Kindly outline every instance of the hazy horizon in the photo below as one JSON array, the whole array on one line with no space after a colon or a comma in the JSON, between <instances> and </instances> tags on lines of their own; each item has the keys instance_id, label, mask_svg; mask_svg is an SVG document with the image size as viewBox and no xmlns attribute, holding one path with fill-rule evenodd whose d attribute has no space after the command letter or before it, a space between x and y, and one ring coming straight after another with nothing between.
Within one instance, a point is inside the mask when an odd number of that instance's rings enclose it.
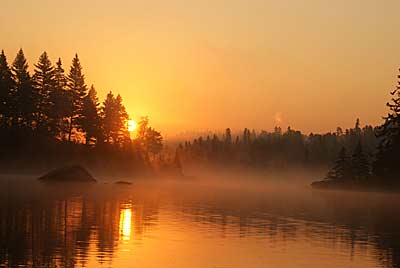
<instances>
[{"instance_id":1,"label":"hazy horizon","mask_svg":"<svg viewBox=\"0 0 400 268\"><path fill-rule=\"evenodd\" d=\"M385 105L390 97L388 92L394 88L400 55L396 45L400 38L396 31L400 26L396 13L400 6L399 1L338 1L334 3L327 1L216 1L211 3L204 1L149 1L145 2L120 0L112 1L15 1L5 0L2 4L3 12L0 21L5 26L0 29L0 34L3 38L2 46L11 64L19 48L23 48L29 62L31 72L42 51L47 51L53 63L61 56L67 73L75 52L79 54L88 86L94 84L102 101L109 90L121 94L130 116L137 121L141 115L148 115L153 126L169 137L188 131L221 130L227 127L234 129L250 128L271 130L276 125L298 129L306 133L334 131L337 126L348 128L353 126L356 118L360 118L362 124L379 125L387 111Z\"/></svg>"}]
</instances>

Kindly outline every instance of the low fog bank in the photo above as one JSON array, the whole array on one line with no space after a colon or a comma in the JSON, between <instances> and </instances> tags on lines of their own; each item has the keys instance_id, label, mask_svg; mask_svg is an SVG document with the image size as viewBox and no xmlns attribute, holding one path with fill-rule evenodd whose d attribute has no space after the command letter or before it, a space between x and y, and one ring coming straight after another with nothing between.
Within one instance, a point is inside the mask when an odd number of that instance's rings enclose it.
<instances>
[{"instance_id":1,"label":"low fog bank","mask_svg":"<svg viewBox=\"0 0 400 268\"><path fill-rule=\"evenodd\" d=\"M200 167L196 165L185 165L183 171L188 178L192 178L199 182L205 182L224 185L245 184L257 184L262 183L301 186L307 186L314 180L323 176L326 171L326 167L318 167L312 168L308 167L296 166L281 168L255 168L235 166L230 166L226 167L222 166L204 167Z\"/></svg>"},{"instance_id":2,"label":"low fog bank","mask_svg":"<svg viewBox=\"0 0 400 268\"><path fill-rule=\"evenodd\" d=\"M137 174L125 174L111 168L108 171L104 172L105 167L100 168L94 167L87 167L87 170L101 183L109 183L115 181L129 181L133 182L146 181L175 181L179 183L195 182L197 183L227 186L246 183L247 184L259 183L263 182L294 185L308 185L314 180L321 177L325 173L326 167L320 167L313 168L299 167L273 168L264 169L233 166L226 167L222 166L204 167L196 165L187 165L182 168L183 176L177 176L161 172L142 174L138 172ZM58 167L69 166L67 165L58 165L48 168L42 167L35 170L27 169L28 170L9 171L0 170L0 181L33 181L48 172Z\"/></svg>"},{"instance_id":3,"label":"low fog bank","mask_svg":"<svg viewBox=\"0 0 400 268\"><path fill-rule=\"evenodd\" d=\"M311 189L309 182L322 171L316 170L274 170L262 172L245 170L240 172L222 169L218 171L202 170L192 171L196 176L173 178L162 177L126 179L132 181L132 185L120 185L112 183L121 178L107 176L98 178L98 184L65 184L49 185L38 182L35 176L0 176L0 199L7 203L12 200L31 203L38 202L48 202L45 200L67 200L77 197L93 202L104 202L108 200L120 200L121 204L128 201L138 206L154 206L158 209L165 208L182 211L191 215L203 214L210 215L231 216L241 218L263 217L267 215L277 215L294 219L308 221L330 223L338 225L350 225L354 224L368 228L374 228L375 221L400 222L399 208L392 205L400 202L400 195L391 193L352 192L346 191L320 191Z\"/></svg>"}]
</instances>

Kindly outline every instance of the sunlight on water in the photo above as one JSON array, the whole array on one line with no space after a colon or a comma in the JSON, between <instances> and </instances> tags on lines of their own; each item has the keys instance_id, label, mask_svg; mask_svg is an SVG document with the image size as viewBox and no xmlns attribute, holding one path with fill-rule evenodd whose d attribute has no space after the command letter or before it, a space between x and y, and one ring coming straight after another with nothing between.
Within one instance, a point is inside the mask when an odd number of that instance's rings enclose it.
<instances>
[{"instance_id":1,"label":"sunlight on water","mask_svg":"<svg viewBox=\"0 0 400 268\"><path fill-rule=\"evenodd\" d=\"M121 237L123 241L129 241L131 238L132 218L132 209L130 208L122 208L120 212L120 218L119 227L120 237Z\"/></svg>"},{"instance_id":2,"label":"sunlight on water","mask_svg":"<svg viewBox=\"0 0 400 268\"><path fill-rule=\"evenodd\" d=\"M269 188L264 185L257 185L257 189L204 187L198 184L151 185L147 183L144 187L107 189L93 187L89 192L46 189L41 192L18 190L0 191L0 267L53 267L114 268L137 267L156 268L160 267L193 268L214 267L245 268L279 267L286 268L309 267L322 267L326 268L349 267L355 268L400 267L400 209L391 205L399 202L400 197L396 195L379 195L314 192L308 189L297 190Z\"/></svg>"}]
</instances>

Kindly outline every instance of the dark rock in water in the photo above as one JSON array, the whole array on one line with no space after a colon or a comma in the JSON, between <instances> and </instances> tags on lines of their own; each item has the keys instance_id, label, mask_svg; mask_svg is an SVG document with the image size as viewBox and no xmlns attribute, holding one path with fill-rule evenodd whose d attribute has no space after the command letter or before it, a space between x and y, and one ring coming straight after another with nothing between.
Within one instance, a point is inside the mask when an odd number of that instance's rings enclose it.
<instances>
[{"instance_id":1,"label":"dark rock in water","mask_svg":"<svg viewBox=\"0 0 400 268\"><path fill-rule=\"evenodd\" d=\"M132 185L132 183L127 181L118 181L113 184L122 185Z\"/></svg>"},{"instance_id":2,"label":"dark rock in water","mask_svg":"<svg viewBox=\"0 0 400 268\"><path fill-rule=\"evenodd\" d=\"M316 181L311 184L312 187L318 189L329 189L340 188L344 186L339 183L334 181L323 180L325 181Z\"/></svg>"},{"instance_id":3,"label":"dark rock in water","mask_svg":"<svg viewBox=\"0 0 400 268\"><path fill-rule=\"evenodd\" d=\"M57 169L50 172L40 177L38 180L45 182L88 182L93 183L97 182L87 170L80 166L76 165L74 166L69 166Z\"/></svg>"}]
</instances>

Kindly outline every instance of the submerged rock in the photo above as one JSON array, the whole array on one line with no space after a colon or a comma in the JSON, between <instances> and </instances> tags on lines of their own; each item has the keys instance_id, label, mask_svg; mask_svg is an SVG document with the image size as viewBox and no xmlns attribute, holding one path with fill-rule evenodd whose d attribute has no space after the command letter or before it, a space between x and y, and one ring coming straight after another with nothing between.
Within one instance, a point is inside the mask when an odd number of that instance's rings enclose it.
<instances>
[{"instance_id":1,"label":"submerged rock","mask_svg":"<svg viewBox=\"0 0 400 268\"><path fill-rule=\"evenodd\" d=\"M93 183L97 182L87 170L82 167L78 165L73 165L75 166L69 166L60 168L52 171L38 178L38 180L45 182L88 182Z\"/></svg>"}]
</instances>

